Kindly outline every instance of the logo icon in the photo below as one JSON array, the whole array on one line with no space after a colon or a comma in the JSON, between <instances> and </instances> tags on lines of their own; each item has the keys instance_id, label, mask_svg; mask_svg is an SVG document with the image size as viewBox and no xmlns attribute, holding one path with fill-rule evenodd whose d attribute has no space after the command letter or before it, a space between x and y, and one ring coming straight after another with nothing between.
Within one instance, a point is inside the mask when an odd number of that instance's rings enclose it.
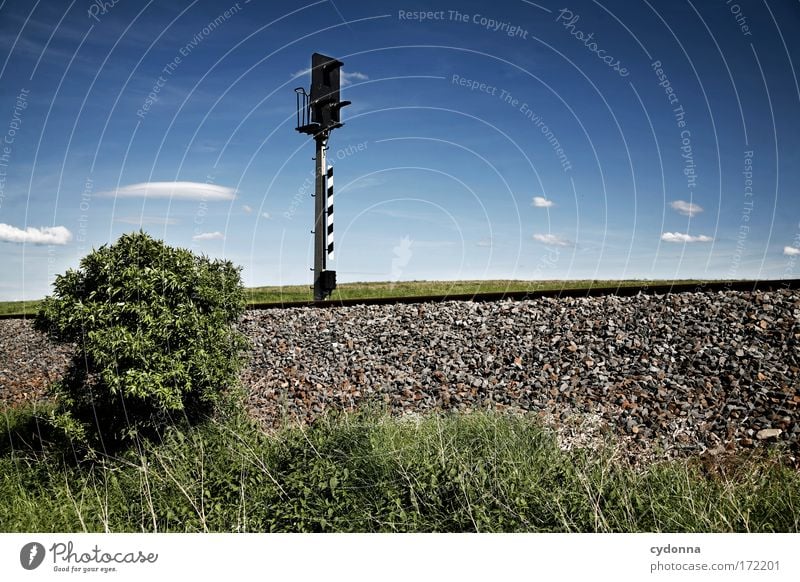
<instances>
[{"instance_id":1,"label":"logo icon","mask_svg":"<svg viewBox=\"0 0 800 582\"><path fill-rule=\"evenodd\" d=\"M33 570L40 566L45 557L45 549L43 545L37 542L30 542L23 546L20 553L20 562L23 568L27 570Z\"/></svg>"}]
</instances>

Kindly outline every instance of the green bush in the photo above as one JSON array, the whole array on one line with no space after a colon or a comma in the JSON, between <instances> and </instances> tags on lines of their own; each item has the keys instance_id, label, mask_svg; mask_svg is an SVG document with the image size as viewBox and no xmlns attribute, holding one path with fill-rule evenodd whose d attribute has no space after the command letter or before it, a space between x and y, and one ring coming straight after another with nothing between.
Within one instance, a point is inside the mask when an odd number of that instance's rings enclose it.
<instances>
[{"instance_id":1,"label":"green bush","mask_svg":"<svg viewBox=\"0 0 800 582\"><path fill-rule=\"evenodd\" d=\"M234 325L246 305L239 270L229 261L212 260L183 249L170 247L142 232L123 235L114 245L104 245L82 259L79 267L55 278L54 295L42 301L35 326L57 341L76 343L74 363L62 382L54 386L57 407L52 420L70 436L90 444L98 439L104 446L109 441L121 442L136 434L146 434L179 420L195 420L213 411L221 402L226 388L234 386L245 341Z\"/></svg>"}]
</instances>

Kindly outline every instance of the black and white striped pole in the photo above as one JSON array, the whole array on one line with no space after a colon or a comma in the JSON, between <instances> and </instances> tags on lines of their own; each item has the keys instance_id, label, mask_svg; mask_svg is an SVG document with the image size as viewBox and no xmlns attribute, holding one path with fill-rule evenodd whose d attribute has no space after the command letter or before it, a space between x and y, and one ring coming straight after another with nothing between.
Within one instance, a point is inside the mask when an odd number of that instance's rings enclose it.
<instances>
[{"instance_id":1,"label":"black and white striped pole","mask_svg":"<svg viewBox=\"0 0 800 582\"><path fill-rule=\"evenodd\" d=\"M334 255L333 224L333 168L327 166L325 154L330 131L343 125L340 120L340 109L351 102L339 100L341 61L315 52L312 56L312 81L310 93L306 93L304 88L296 88L297 110L297 125L296 130L313 136L316 144L315 171L314 272L314 301L324 300L336 287L336 272L327 268L327 259L333 260Z\"/></svg>"},{"instance_id":2,"label":"black and white striped pole","mask_svg":"<svg viewBox=\"0 0 800 582\"><path fill-rule=\"evenodd\" d=\"M333 212L333 197L334 193L333 172L333 166L328 166L327 172L326 189L326 230L327 260L334 260L334 249Z\"/></svg>"}]
</instances>

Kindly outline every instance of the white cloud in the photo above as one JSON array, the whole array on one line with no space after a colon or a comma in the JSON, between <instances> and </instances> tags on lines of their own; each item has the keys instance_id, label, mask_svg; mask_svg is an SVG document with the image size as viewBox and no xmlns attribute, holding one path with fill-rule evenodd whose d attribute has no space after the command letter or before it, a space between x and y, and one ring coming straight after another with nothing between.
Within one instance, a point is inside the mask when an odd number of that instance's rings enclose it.
<instances>
[{"instance_id":1,"label":"white cloud","mask_svg":"<svg viewBox=\"0 0 800 582\"><path fill-rule=\"evenodd\" d=\"M705 210L699 205L681 200L676 200L672 202L671 201L670 206L679 213L687 216L692 217L699 213Z\"/></svg>"},{"instance_id":2,"label":"white cloud","mask_svg":"<svg viewBox=\"0 0 800 582\"><path fill-rule=\"evenodd\" d=\"M790 246L785 246L783 250L783 254L789 256L796 256L800 255L800 248L798 248Z\"/></svg>"},{"instance_id":3,"label":"white cloud","mask_svg":"<svg viewBox=\"0 0 800 582\"><path fill-rule=\"evenodd\" d=\"M552 201L540 196L537 196L532 199L532 206L540 208L549 208L554 206L554 203Z\"/></svg>"},{"instance_id":4,"label":"white cloud","mask_svg":"<svg viewBox=\"0 0 800 582\"><path fill-rule=\"evenodd\" d=\"M142 217L136 216L122 216L114 219L114 222L135 225L174 225L178 223L178 219L152 216L146 216Z\"/></svg>"},{"instance_id":5,"label":"white cloud","mask_svg":"<svg viewBox=\"0 0 800 582\"><path fill-rule=\"evenodd\" d=\"M196 241L215 240L222 240L226 237L222 233L218 231L212 232L206 232L195 235L191 238Z\"/></svg>"},{"instance_id":6,"label":"white cloud","mask_svg":"<svg viewBox=\"0 0 800 582\"><path fill-rule=\"evenodd\" d=\"M63 226L44 226L40 228L35 228L30 226L24 230L8 224L0 223L0 241L9 242L28 243L36 245L64 245L72 240L72 233Z\"/></svg>"},{"instance_id":7,"label":"white cloud","mask_svg":"<svg viewBox=\"0 0 800 582\"><path fill-rule=\"evenodd\" d=\"M561 247L573 246L572 242L556 235L550 234L534 234L533 239L543 243L547 245L556 246L563 246Z\"/></svg>"},{"instance_id":8,"label":"white cloud","mask_svg":"<svg viewBox=\"0 0 800 582\"><path fill-rule=\"evenodd\" d=\"M261 215L262 218L266 219L270 219L271 217L270 213L268 212L263 212Z\"/></svg>"},{"instance_id":9,"label":"white cloud","mask_svg":"<svg viewBox=\"0 0 800 582\"><path fill-rule=\"evenodd\" d=\"M64 245L72 239L72 233L65 227L61 226L36 228L32 227L28 227L24 230L15 227L4 223L0 223L0 241L19 243Z\"/></svg>"},{"instance_id":10,"label":"white cloud","mask_svg":"<svg viewBox=\"0 0 800 582\"><path fill-rule=\"evenodd\" d=\"M364 81L370 79L367 75L363 73L355 71L352 72L342 71L340 76L341 86L346 86L350 84L355 81Z\"/></svg>"},{"instance_id":11,"label":"white cloud","mask_svg":"<svg viewBox=\"0 0 800 582\"><path fill-rule=\"evenodd\" d=\"M492 247L493 243L492 239L490 238L485 238L480 240L476 243L478 247Z\"/></svg>"},{"instance_id":12,"label":"white cloud","mask_svg":"<svg viewBox=\"0 0 800 582\"><path fill-rule=\"evenodd\" d=\"M661 236L661 240L668 242L679 243L711 242L714 238L704 235L697 235L695 236L687 234L675 232L664 232Z\"/></svg>"},{"instance_id":13,"label":"white cloud","mask_svg":"<svg viewBox=\"0 0 800 582\"><path fill-rule=\"evenodd\" d=\"M244 205L243 204L242 209L246 214L251 214L253 210L251 206L247 205Z\"/></svg>"},{"instance_id":14,"label":"white cloud","mask_svg":"<svg viewBox=\"0 0 800 582\"><path fill-rule=\"evenodd\" d=\"M235 189L206 183L188 182L149 182L125 186L112 191L100 193L98 196L126 198L146 198L150 199L163 198L177 200L218 201L231 200L235 198Z\"/></svg>"}]
</instances>

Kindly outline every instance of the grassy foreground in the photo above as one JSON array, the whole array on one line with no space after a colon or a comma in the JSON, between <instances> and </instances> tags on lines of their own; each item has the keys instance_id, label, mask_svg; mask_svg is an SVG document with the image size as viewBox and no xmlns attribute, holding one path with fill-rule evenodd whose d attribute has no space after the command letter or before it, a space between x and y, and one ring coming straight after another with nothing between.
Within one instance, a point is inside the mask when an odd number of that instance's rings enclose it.
<instances>
[{"instance_id":1,"label":"grassy foreground","mask_svg":"<svg viewBox=\"0 0 800 582\"><path fill-rule=\"evenodd\" d=\"M667 462L636 470L619 461L612 443L600 452L560 451L552 435L528 418L479 413L463 416L435 416L403 421L372 413L330 417L310 427L289 427L267 436L240 415L189 430L172 429L159 444L145 444L114 459L77 464L53 449L34 451L24 443L37 431L30 411L5 411L0 418L0 532L64 531L74 532L207 531L463 532L467 531L544 532L732 532L796 532L800 530L800 474L771 458L743 460L709 471L696 461Z\"/></svg>"}]
</instances>

